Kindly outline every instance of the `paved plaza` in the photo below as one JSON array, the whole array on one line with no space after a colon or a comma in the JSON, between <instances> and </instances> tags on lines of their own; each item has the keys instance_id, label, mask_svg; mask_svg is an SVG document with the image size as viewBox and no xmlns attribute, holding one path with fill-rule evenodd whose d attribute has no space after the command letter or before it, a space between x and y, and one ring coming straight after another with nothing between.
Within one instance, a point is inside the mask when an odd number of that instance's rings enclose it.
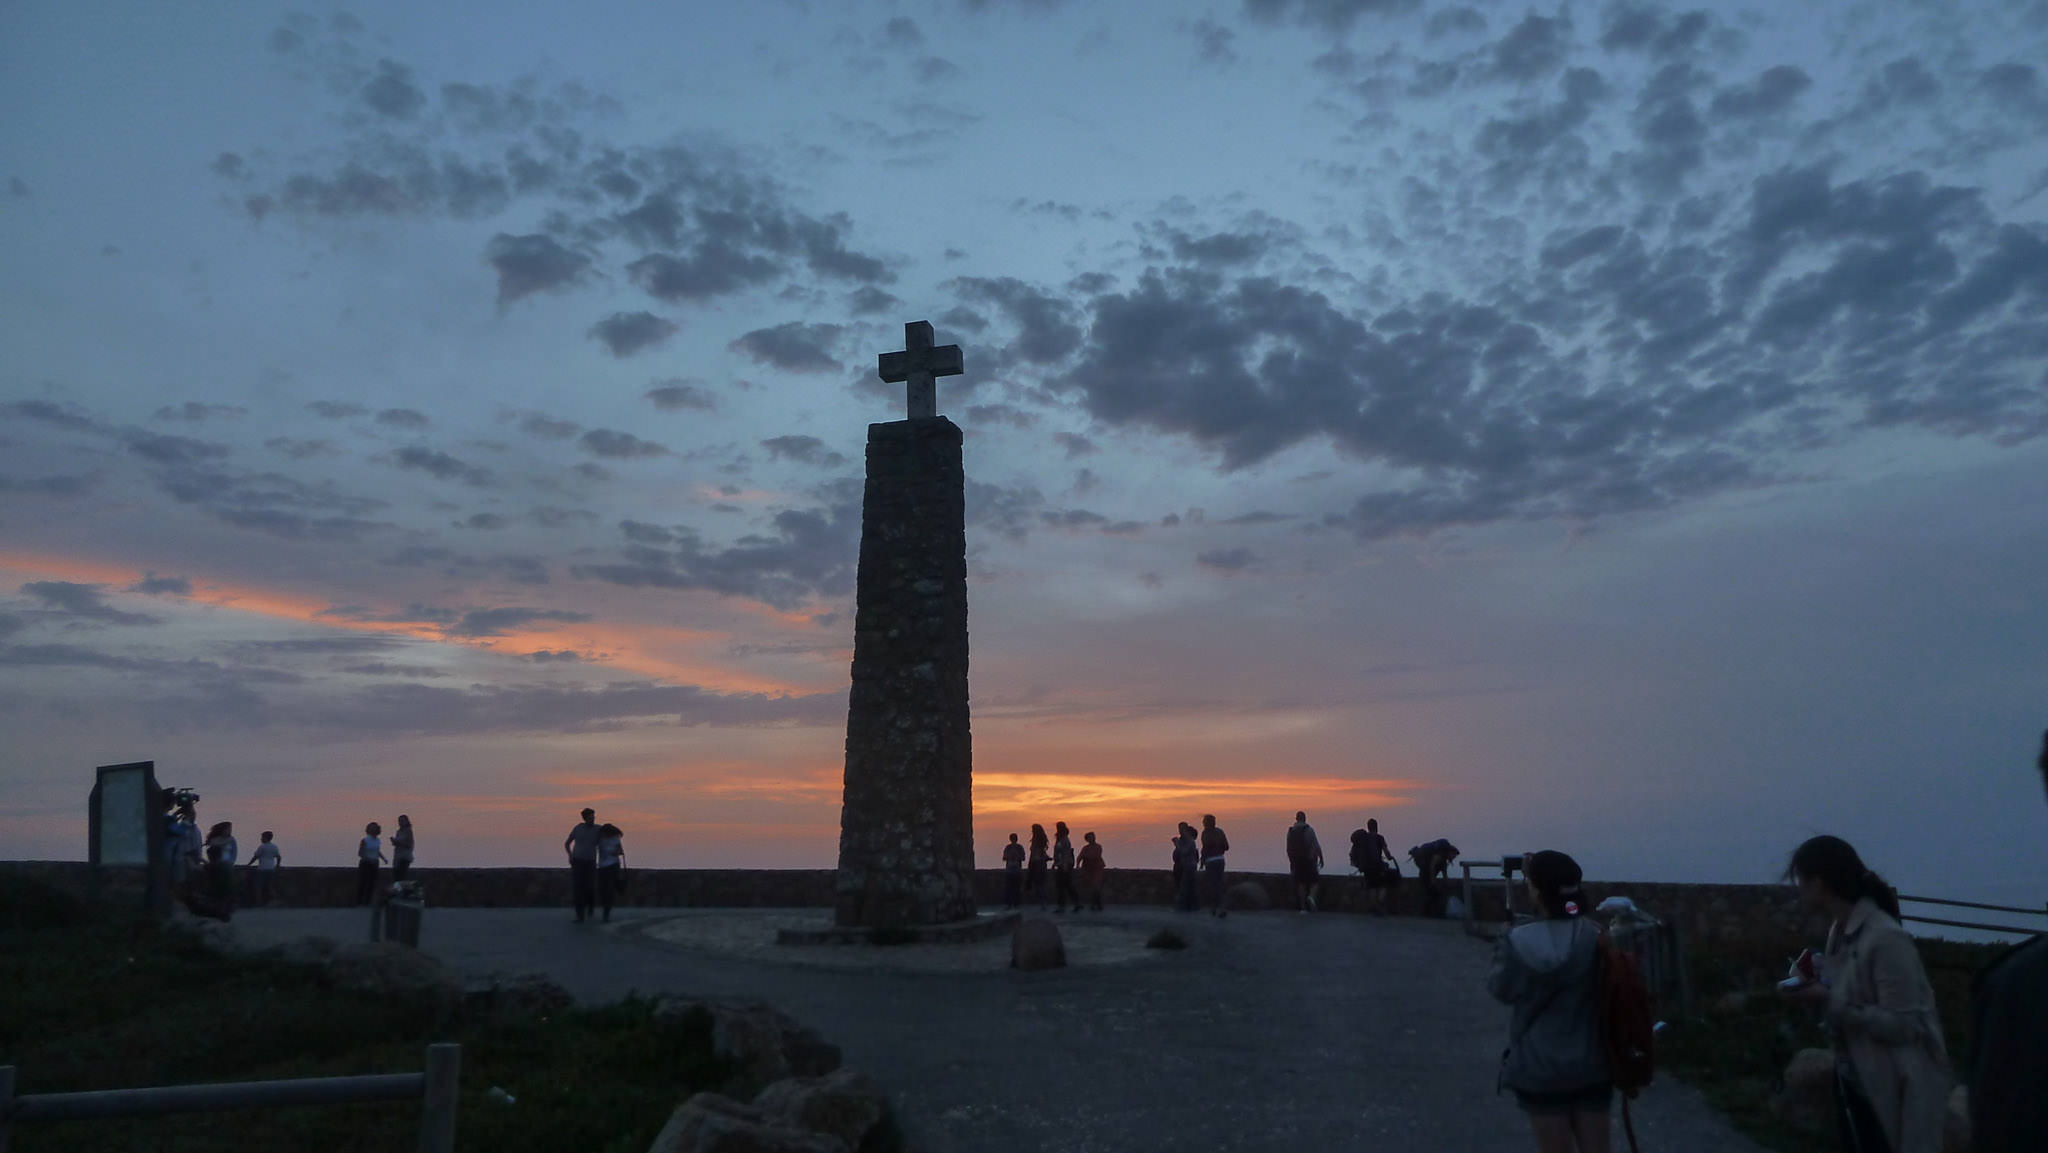
<instances>
[{"instance_id":1,"label":"paved plaza","mask_svg":"<svg viewBox=\"0 0 2048 1153\"><path fill-rule=\"evenodd\" d=\"M1483 991L1490 950L1454 923L1285 912L1237 913L1223 920L1156 909L1123 910L1071 920L1074 964L1064 970L1022 974L1006 968L1007 942L952 947L772 946L775 926L823 921L823 910L622 910L611 926L574 924L567 909L447 909L429 909L421 946L461 972L543 972L588 1004L637 992L768 1001L819 1030L891 1093L915 1148L926 1153L1205 1151L1471 1150L1525 1153L1534 1143L1511 1097L1493 1091L1507 1013ZM1663 1080L1635 1106L1643 1146L1670 1153L1753 1153L1761 1147L1738 1135L1686 1087ZM318 933L349 941L367 936L364 910L256 909L236 916L238 937L257 945ZM1143 940L1164 924L1178 927L1190 946L1176 953L1142 949Z\"/></svg>"}]
</instances>

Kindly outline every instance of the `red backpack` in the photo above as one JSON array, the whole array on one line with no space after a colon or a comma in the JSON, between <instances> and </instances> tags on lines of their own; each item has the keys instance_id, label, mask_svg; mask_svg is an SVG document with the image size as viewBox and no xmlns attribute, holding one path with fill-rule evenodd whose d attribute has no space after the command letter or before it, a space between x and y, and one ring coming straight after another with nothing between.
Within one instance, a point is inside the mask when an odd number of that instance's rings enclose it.
<instances>
[{"instance_id":1,"label":"red backpack","mask_svg":"<svg viewBox=\"0 0 2048 1153\"><path fill-rule=\"evenodd\" d=\"M1649 993L1633 955L1614 946L1605 931L1598 937L1597 990L1598 1028L1614 1085L1623 1097L1624 1127L1632 1150L1637 1147L1628 1105L1654 1077L1655 1022Z\"/></svg>"}]
</instances>

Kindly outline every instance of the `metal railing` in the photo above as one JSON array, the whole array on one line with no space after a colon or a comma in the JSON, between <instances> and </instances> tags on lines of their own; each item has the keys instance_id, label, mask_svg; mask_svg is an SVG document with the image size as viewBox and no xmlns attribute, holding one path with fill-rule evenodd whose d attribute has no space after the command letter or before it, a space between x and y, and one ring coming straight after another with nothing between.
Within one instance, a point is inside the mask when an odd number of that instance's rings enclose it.
<instances>
[{"instance_id":1,"label":"metal railing","mask_svg":"<svg viewBox=\"0 0 2048 1153\"><path fill-rule=\"evenodd\" d=\"M1522 860L1518 857L1504 860L1462 860L1458 862L1462 872L1461 892L1464 911L1464 925L1467 933L1480 933L1474 898L1475 879L1472 872L1476 868L1500 871L1499 878L1481 877L1475 882L1481 886L1500 885L1502 892L1503 908L1510 917L1515 912L1514 895L1517 888L1515 881Z\"/></svg>"},{"instance_id":2,"label":"metal railing","mask_svg":"<svg viewBox=\"0 0 2048 1153\"><path fill-rule=\"evenodd\" d=\"M0 1066L0 1153L6 1153L12 1128L15 1124L157 1116L174 1113L231 1111L239 1109L350 1104L364 1102L419 1099L424 1102L418 1153L453 1153L460 1066L460 1044L429 1044L424 1073L364 1075L24 1095L15 1096L15 1066Z\"/></svg>"},{"instance_id":3,"label":"metal railing","mask_svg":"<svg viewBox=\"0 0 2048 1153\"><path fill-rule=\"evenodd\" d=\"M1925 904L2018 914L2048 919L2048 905L2032 908L1938 898L1911 896L1900 894L1897 899L1903 904ZM2048 923L2034 927L1964 921L1907 914L1902 914L1901 921L2021 935L2032 935L2048 930Z\"/></svg>"}]
</instances>

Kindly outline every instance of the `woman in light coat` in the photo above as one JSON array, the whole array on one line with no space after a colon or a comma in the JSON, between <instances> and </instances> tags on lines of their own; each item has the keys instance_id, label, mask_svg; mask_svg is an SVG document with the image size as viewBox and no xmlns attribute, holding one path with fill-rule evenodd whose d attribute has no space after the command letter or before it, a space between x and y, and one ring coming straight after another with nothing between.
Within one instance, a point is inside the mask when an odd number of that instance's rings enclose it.
<instances>
[{"instance_id":1,"label":"woman in light coat","mask_svg":"<svg viewBox=\"0 0 2048 1153\"><path fill-rule=\"evenodd\" d=\"M1864 864L1852 846L1839 838L1823 835L1804 842L1793 854L1789 870L1807 905L1832 919L1820 980L1784 994L1820 1006L1836 1052L1838 1113L1843 1146L1853 1153L1940 1153L1952 1076L1933 992L1912 937L1900 926L1897 892Z\"/></svg>"}]
</instances>

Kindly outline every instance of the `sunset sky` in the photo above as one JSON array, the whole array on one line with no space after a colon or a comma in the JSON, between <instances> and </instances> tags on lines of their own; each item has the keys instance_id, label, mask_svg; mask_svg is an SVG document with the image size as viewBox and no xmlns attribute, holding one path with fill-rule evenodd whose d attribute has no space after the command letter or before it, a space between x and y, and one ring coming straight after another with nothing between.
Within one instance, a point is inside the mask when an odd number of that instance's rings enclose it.
<instances>
[{"instance_id":1,"label":"sunset sky","mask_svg":"<svg viewBox=\"0 0 2048 1153\"><path fill-rule=\"evenodd\" d=\"M1766 881L1805 835L1839 832L1910 891L2040 902L2048 817L2031 759L2048 719L2048 11L2048 3L1452 6L1404 0L765 2L746 4L6 5L0 16L0 828L8 857L82 858L93 766L147 758L243 836L274 828L289 864L347 864L363 822L413 816L423 864L548 864L582 804L624 827L637 865L818 867L834 862L866 425L903 412L874 365L918 318L964 349L966 374L939 381L939 408L966 430L978 855L995 864L1005 833L1059 818L1102 834L1112 864L1163 867L1173 822L1216 812L1247 867L1280 867L1284 824L1305 807L1337 861L1346 832L1377 815L1397 848L1445 835L1474 856L1557 846L1602 878Z\"/></svg>"}]
</instances>

